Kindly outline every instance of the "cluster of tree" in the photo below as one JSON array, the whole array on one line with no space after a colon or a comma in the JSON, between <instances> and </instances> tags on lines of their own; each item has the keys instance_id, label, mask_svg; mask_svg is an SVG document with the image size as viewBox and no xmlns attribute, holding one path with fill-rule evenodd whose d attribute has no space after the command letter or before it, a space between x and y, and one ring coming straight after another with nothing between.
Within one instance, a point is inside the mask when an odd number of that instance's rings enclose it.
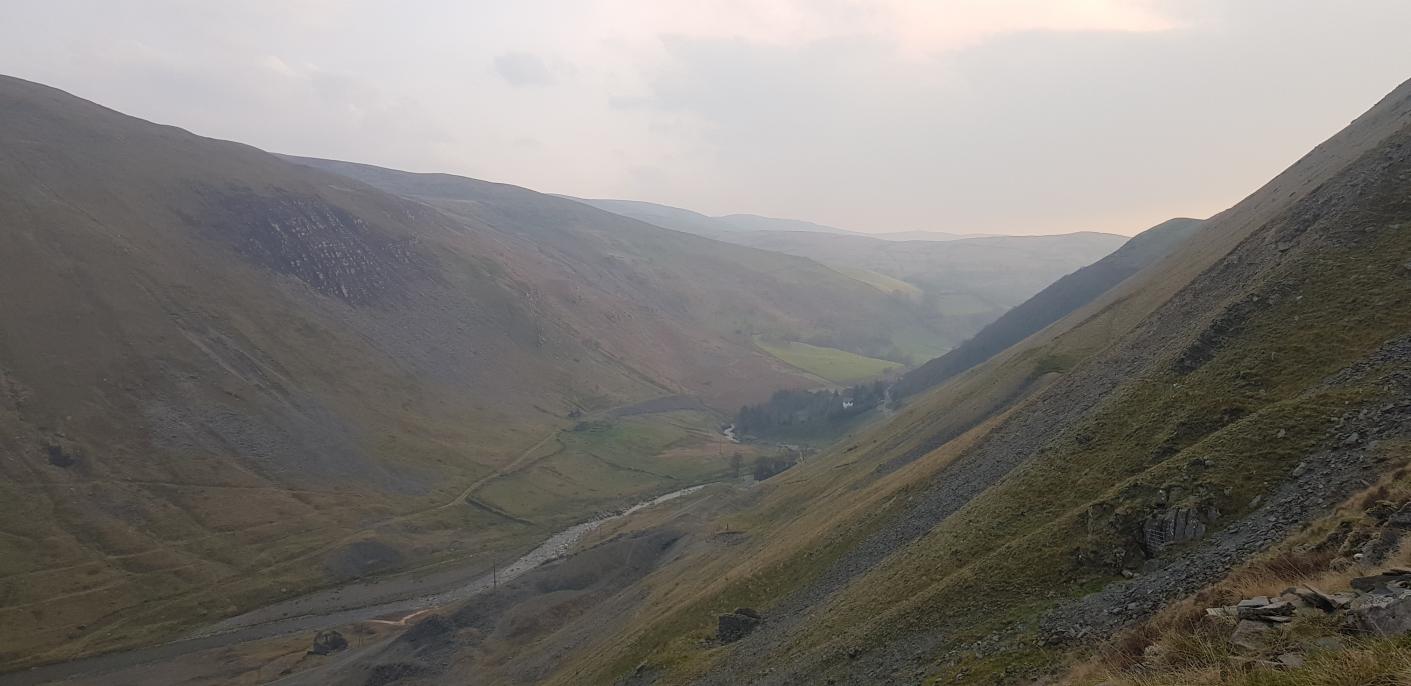
<instances>
[{"instance_id":1,"label":"cluster of tree","mask_svg":"<svg viewBox=\"0 0 1411 686\"><path fill-rule=\"evenodd\" d=\"M763 481L796 465L798 461L791 455L786 454L775 457L759 456L754 460L753 476L756 481Z\"/></svg>"},{"instance_id":2,"label":"cluster of tree","mask_svg":"<svg viewBox=\"0 0 1411 686\"><path fill-rule=\"evenodd\" d=\"M823 430L846 421L881 404L885 400L887 385L885 381L880 380L870 383L860 384L844 390L806 391L781 390L774 393L764 404L743 406L736 417L735 428L737 435L762 436L784 433L810 433Z\"/></svg>"}]
</instances>

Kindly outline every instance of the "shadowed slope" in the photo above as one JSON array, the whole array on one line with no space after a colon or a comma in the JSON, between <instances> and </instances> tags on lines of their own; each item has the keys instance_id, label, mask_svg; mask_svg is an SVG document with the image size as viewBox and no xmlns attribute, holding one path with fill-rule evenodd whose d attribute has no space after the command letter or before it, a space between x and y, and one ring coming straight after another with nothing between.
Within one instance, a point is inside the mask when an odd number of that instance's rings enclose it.
<instances>
[{"instance_id":1,"label":"shadowed slope","mask_svg":"<svg viewBox=\"0 0 1411 686\"><path fill-rule=\"evenodd\" d=\"M1176 249L1186 238L1197 230L1201 220L1179 218L1166 221L1139 234L1111 254L1058 280L1028 300L1007 312L960 346L906 374L893 388L897 398L912 395L939 384L969 369L1090 302L1122 281Z\"/></svg>"}]
</instances>

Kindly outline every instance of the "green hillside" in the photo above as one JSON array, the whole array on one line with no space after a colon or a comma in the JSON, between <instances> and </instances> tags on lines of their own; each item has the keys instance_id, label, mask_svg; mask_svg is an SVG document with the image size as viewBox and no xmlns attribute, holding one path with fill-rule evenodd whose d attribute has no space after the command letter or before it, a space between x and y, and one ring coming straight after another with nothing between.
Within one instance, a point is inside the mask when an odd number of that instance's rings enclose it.
<instances>
[{"instance_id":1,"label":"green hillside","mask_svg":"<svg viewBox=\"0 0 1411 686\"><path fill-rule=\"evenodd\" d=\"M1204 222L1193 238L1055 324L917 398L902 411L750 491L721 494L603 534L603 543L649 532L673 532L672 552L627 592L595 599L594 609L517 636L517 646L567 652L536 678L546 683L965 683L1102 682L1127 665L1118 683L1178 683L1195 673L1136 661L1159 637L1167 654L1205 659L1179 642L1228 636L1231 627L1194 617L1104 642L1212 583L1265 588L1293 575L1259 554L1284 544L1299 564L1344 564L1341 578L1378 569L1350 551L1318 555L1293 543L1317 539L1338 521L1366 521L1375 507L1401 507L1411 455L1411 388L1406 371L1411 319L1411 205L1404 186L1411 173L1411 86L1410 82L1238 205ZM1273 653L1242 657L1201 683L1318 683L1340 664L1350 676L1387 674L1365 659L1405 661L1404 640L1358 641L1302 667L1269 666ZM427 672L401 683L435 683L441 668L500 670L493 642L467 638L458 612L444 635L425 644L398 641L398 660L427 660ZM722 637L723 616L762 616L738 641ZM1094 654L1127 656L1105 672L1081 667ZM503 637L512 627L489 620L475 626L475 636ZM509 681L523 681L524 671L492 671ZM714 503L714 517L692 514ZM1220 581L1238 567L1242 580ZM585 625L610 628L585 635Z\"/></svg>"},{"instance_id":2,"label":"green hillside","mask_svg":"<svg viewBox=\"0 0 1411 686\"><path fill-rule=\"evenodd\" d=\"M777 389L815 386L819 379L754 347L754 335L829 340L861 352L889 347L892 329L927 340L942 335L917 319L913 305L813 262L672 232L525 189L447 177L457 192L432 205L423 195L402 196L251 148L135 119L43 86L3 76L0 80L0 293L0 318L13 323L0 336L0 666L18 666L166 640L229 616L335 584L435 566L477 575L494 559L525 550L559 528L651 495L720 476L726 468L720 417ZM692 412L616 413L663 396L689 398ZM573 431L580 423L607 421L619 439L600 445Z\"/></svg>"},{"instance_id":3,"label":"green hillside","mask_svg":"<svg viewBox=\"0 0 1411 686\"><path fill-rule=\"evenodd\" d=\"M845 384L870 379L900 368L897 363L863 356L841 350L795 342L772 342L759 339L755 344L784 362L834 383Z\"/></svg>"},{"instance_id":4,"label":"green hillside","mask_svg":"<svg viewBox=\"0 0 1411 686\"><path fill-rule=\"evenodd\" d=\"M675 230L780 253L806 257L890 292L904 292L921 301L920 320L936 323L943 336L920 345L898 345L899 349L920 363L954 348L1012 308L1063 276L1103 258L1126 242L1123 236L1090 232L1051 236L995 236L969 237L946 234L913 240L897 240L895 236L867 235L801 221L744 215L711 217L687 210L643 202L612 200L577 200L588 205Z\"/></svg>"}]
</instances>

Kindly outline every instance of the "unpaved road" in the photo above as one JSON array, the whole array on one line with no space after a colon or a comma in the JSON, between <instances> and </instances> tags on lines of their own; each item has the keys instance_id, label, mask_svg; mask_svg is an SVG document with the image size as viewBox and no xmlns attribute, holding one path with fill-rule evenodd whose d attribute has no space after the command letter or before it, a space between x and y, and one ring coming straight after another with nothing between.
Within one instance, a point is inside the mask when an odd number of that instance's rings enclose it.
<instances>
[{"instance_id":1,"label":"unpaved road","mask_svg":"<svg viewBox=\"0 0 1411 686\"><path fill-rule=\"evenodd\" d=\"M266 621L254 621L249 618L271 614L262 610L226 620L195 636L151 647L103 655L0 675L0 686L31 686L58 682L82 676L92 676L175 658L201 651L300 632L312 632L364 621L407 623L429 610L465 600L489 589L496 583L508 581L545 562L568 553L589 532L610 521L701 490L706 483L671 492L637 504L616 514L577 524L554 534L537 547L494 574L486 574L452 587L435 587L436 576L423 577L416 582L427 584L415 595L396 600L333 611L284 616ZM293 606L298 599L279 604Z\"/></svg>"}]
</instances>

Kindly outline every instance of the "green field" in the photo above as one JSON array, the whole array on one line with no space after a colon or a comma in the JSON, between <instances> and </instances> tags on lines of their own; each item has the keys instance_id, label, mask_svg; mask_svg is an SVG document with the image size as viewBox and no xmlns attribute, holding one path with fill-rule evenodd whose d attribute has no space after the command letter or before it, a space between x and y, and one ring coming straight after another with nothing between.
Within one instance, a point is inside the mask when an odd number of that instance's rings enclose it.
<instances>
[{"instance_id":1,"label":"green field","mask_svg":"<svg viewBox=\"0 0 1411 686\"><path fill-rule=\"evenodd\" d=\"M780 342L757 338L755 342L758 347L786 363L832 382L842 384L854 383L877 377L889 371L899 369L903 366L895 362L868 357L847 351L790 341Z\"/></svg>"},{"instance_id":2,"label":"green field","mask_svg":"<svg viewBox=\"0 0 1411 686\"><path fill-rule=\"evenodd\" d=\"M488 483L476 496L479 500L505 512L537 522L581 521L583 514L600 507L629 504L650 495L722 478L729 469L729 454L737 449L723 441L716 428L719 420L705 412L677 411L608 420L588 420L558 434L552 447L532 466Z\"/></svg>"},{"instance_id":3,"label":"green field","mask_svg":"<svg viewBox=\"0 0 1411 686\"><path fill-rule=\"evenodd\" d=\"M849 277L867 284L887 293L894 293L914 298L920 298L922 294L921 288L904 281L878 272L862 268L833 265L826 265Z\"/></svg>"}]
</instances>

